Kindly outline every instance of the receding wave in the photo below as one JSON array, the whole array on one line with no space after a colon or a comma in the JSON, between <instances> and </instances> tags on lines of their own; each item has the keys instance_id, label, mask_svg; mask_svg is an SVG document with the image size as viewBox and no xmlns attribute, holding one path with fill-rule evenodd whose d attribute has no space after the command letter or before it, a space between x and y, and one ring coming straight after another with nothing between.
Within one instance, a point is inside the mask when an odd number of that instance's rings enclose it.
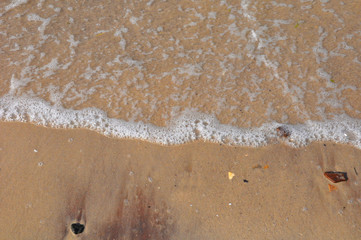
<instances>
[{"instance_id":1,"label":"receding wave","mask_svg":"<svg viewBox=\"0 0 361 240\"><path fill-rule=\"evenodd\" d=\"M282 124L275 122L266 123L259 127L253 128L241 128L228 125L222 124L213 116L195 112L185 112L179 117L171 121L167 127L159 127L152 124L140 122L130 122L119 119L112 118L108 118L105 112L95 108L88 108L80 110L72 110L57 106L53 106L43 100L35 98L28 98L9 96L0 97L0 119L4 121L30 122L37 125L61 128L83 128L93 130L107 136L118 138L124 138L139 139L160 144L170 145L187 143L193 141L200 140L231 145L257 147L281 141L293 147L300 147L315 141L331 141L337 143L343 143L350 144L361 149L361 120L351 118L346 115L341 115L325 122L307 121L305 123L296 125Z\"/></svg>"}]
</instances>

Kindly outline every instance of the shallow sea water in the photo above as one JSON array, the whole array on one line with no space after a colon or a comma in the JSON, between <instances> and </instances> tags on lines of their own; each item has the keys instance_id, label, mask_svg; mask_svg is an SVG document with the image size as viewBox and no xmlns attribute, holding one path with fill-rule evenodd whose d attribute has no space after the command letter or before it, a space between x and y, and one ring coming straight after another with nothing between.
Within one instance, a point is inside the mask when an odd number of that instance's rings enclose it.
<instances>
[{"instance_id":1,"label":"shallow sea water","mask_svg":"<svg viewBox=\"0 0 361 240\"><path fill-rule=\"evenodd\" d=\"M220 1L55 1L5 0L0 5L0 119L8 121L28 121L47 126L62 127L82 127L89 128L110 136L137 138L165 144L182 143L198 139L240 145L257 146L272 143L277 137L276 127L282 126L291 132L291 137L281 140L293 146L300 146L315 140L326 140L348 143L361 148L361 53L361 27L358 20L361 6L355 2L326 0L272 1L226 0Z\"/></svg>"}]
</instances>

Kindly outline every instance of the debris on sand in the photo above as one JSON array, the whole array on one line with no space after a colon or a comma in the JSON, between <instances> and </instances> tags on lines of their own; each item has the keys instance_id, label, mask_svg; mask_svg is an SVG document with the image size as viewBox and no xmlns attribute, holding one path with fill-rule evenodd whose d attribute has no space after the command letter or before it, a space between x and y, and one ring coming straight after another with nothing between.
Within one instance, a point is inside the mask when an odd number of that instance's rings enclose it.
<instances>
[{"instance_id":1,"label":"debris on sand","mask_svg":"<svg viewBox=\"0 0 361 240\"><path fill-rule=\"evenodd\" d=\"M281 126L277 128L276 128L278 136L286 138L290 136L291 134L291 133L286 127L282 126Z\"/></svg>"},{"instance_id":2,"label":"debris on sand","mask_svg":"<svg viewBox=\"0 0 361 240\"><path fill-rule=\"evenodd\" d=\"M324 176L330 180L331 182L336 183L344 181L347 181L348 180L347 173L345 172L337 172L329 171L324 173Z\"/></svg>"},{"instance_id":3,"label":"debris on sand","mask_svg":"<svg viewBox=\"0 0 361 240\"><path fill-rule=\"evenodd\" d=\"M330 184L328 184L329 192L331 192L337 190L337 187Z\"/></svg>"},{"instance_id":4,"label":"debris on sand","mask_svg":"<svg viewBox=\"0 0 361 240\"><path fill-rule=\"evenodd\" d=\"M82 233L84 231L85 227L83 224L77 223L73 223L71 226L71 228L72 232L76 235Z\"/></svg>"},{"instance_id":5,"label":"debris on sand","mask_svg":"<svg viewBox=\"0 0 361 240\"><path fill-rule=\"evenodd\" d=\"M235 175L234 173L230 172L228 172L228 176L229 180L232 180Z\"/></svg>"},{"instance_id":6,"label":"debris on sand","mask_svg":"<svg viewBox=\"0 0 361 240\"><path fill-rule=\"evenodd\" d=\"M269 165L267 164L262 168L267 169L269 168Z\"/></svg>"},{"instance_id":7,"label":"debris on sand","mask_svg":"<svg viewBox=\"0 0 361 240\"><path fill-rule=\"evenodd\" d=\"M255 169L257 168L261 168L263 167L259 164L255 165L251 168Z\"/></svg>"}]
</instances>

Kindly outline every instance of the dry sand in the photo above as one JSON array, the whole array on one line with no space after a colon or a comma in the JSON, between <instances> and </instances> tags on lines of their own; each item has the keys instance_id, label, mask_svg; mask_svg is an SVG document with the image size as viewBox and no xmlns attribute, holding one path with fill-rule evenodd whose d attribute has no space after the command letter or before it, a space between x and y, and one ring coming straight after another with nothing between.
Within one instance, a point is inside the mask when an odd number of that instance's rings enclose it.
<instances>
[{"instance_id":1,"label":"dry sand","mask_svg":"<svg viewBox=\"0 0 361 240\"><path fill-rule=\"evenodd\" d=\"M200 142L177 146L163 146L136 140L112 139L88 130L74 130L52 129L21 123L0 123L0 226L0 239L190 239L361 239L361 209L361 151L350 146L331 143L314 143L305 148L293 149L281 143L260 148L233 147L216 144ZM333 184L338 189L329 192L329 182L323 175L323 171L344 171L348 173L349 181ZM70 224L78 221L86 226L84 232L76 236L70 230ZM229 171L236 174L231 181L228 177Z\"/></svg>"}]
</instances>

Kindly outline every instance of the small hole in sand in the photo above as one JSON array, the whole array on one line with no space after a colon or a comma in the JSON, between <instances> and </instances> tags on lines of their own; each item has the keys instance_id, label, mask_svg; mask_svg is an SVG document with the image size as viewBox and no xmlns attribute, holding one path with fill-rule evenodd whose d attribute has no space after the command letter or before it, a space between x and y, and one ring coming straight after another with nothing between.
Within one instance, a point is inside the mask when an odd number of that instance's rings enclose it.
<instances>
[{"instance_id":1,"label":"small hole in sand","mask_svg":"<svg viewBox=\"0 0 361 240\"><path fill-rule=\"evenodd\" d=\"M85 227L83 224L78 223L74 223L71 225L71 229L73 233L77 235L78 234L82 233L84 231Z\"/></svg>"}]
</instances>

